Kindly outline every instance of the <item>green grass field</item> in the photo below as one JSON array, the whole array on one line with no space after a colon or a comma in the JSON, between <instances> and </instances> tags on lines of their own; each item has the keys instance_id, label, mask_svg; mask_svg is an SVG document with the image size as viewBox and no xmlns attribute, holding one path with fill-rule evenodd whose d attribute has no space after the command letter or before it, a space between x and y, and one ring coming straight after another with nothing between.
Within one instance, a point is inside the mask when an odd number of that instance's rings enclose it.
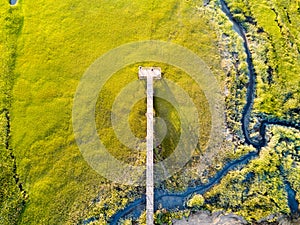
<instances>
[{"instance_id":1,"label":"green grass field","mask_svg":"<svg viewBox=\"0 0 300 225\"><path fill-rule=\"evenodd\" d=\"M90 215L98 214L103 209L107 215L99 220L103 222L130 199L127 195L133 188L120 186L122 192L116 190L117 185L112 184L92 170L84 160L74 140L71 117L73 97L80 79L87 68L100 56L111 49L129 42L153 39L175 42L189 48L205 59L208 65L215 71L220 71L218 54L215 44L216 38L207 21L199 16L192 1L179 2L174 0L163 1L130 1L118 0L113 2L104 0L98 1L74 1L45 1L33 2L21 1L15 6L11 7L6 3L1 3L1 19L6 19L13 24L23 20L20 31L8 26L5 31L13 33L13 39L8 40L4 34L0 37L8 42L0 44L4 53L2 63L9 68L11 59L14 65L10 70L11 77L4 79L13 83L7 93L13 101L8 106L11 117L11 147L16 159L17 172L28 196L25 206L16 220L6 220L5 224L73 224ZM191 82L174 68L164 67L170 71L166 75L179 83L195 96L199 108L205 108L205 100L202 93L190 89ZM123 85L137 78L136 68L128 68L129 76L113 76L116 82L107 84L107 91L99 95L115 95ZM144 129L140 123L145 124L142 118L138 120L132 119L131 125L139 137L143 135ZM113 142L112 148L115 156L123 158L129 155L120 148L114 148L118 143ZM157 100L157 105L163 104L167 110L157 112L167 119L172 113L166 103ZM98 131L103 138L111 138L109 133L102 132L105 126L100 126ZM140 102L132 114L142 112L144 102ZM95 206L91 201L101 194L102 203ZM162 157L171 153L166 140ZM209 121L209 111L206 115L204 125ZM107 112L103 111L97 114L100 118ZM108 105L112 102L107 98L104 103ZM8 216L6 212L2 212L1 216ZM125 200L120 203L120 196ZM12 49L4 49L10 45ZM109 207L105 210L105 202ZM9 214L15 214L12 210Z\"/></svg>"}]
</instances>

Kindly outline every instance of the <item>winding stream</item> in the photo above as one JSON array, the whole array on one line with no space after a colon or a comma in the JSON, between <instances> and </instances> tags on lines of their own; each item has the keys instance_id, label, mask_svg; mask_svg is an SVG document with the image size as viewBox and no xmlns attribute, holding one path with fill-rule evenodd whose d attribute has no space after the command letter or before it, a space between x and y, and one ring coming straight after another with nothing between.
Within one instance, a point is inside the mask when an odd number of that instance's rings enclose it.
<instances>
[{"instance_id":1,"label":"winding stream","mask_svg":"<svg viewBox=\"0 0 300 225\"><path fill-rule=\"evenodd\" d=\"M252 55L250 51L249 43L244 30L242 26L234 19L229 9L224 1L225 0L220 0L221 6L222 11L226 14L229 19L233 24L233 28L239 35L243 40L243 43L244 47L247 57L247 62L249 73L249 79L247 93L246 105L244 106L242 114L242 129L245 140L246 143L252 145L256 148L260 148L266 145L265 134L261 133L260 134L261 138L262 138L260 142L251 139L249 133L248 129L249 125L250 115L252 109L255 92L256 84L255 85L256 75L252 60Z\"/></svg>"},{"instance_id":2,"label":"winding stream","mask_svg":"<svg viewBox=\"0 0 300 225\"><path fill-rule=\"evenodd\" d=\"M256 85L255 80L256 82L256 75L253 64L252 56L247 38L245 32L243 28L233 17L231 13L224 0L220 0L222 10L227 16L234 25L234 30L242 37L244 44L245 51L247 56L247 61L249 73L249 80L247 92L247 99L246 104L243 109L242 116L242 128L243 134L245 138L245 142L255 147L259 152L261 148L267 145L266 134L266 129L267 125L278 125L296 128L296 129L300 129L300 125L293 122L276 119L266 119L261 122L259 131L260 137L260 141L252 140L249 135L249 129L248 131L250 116L251 112L255 95ZM287 179L284 179L285 189L287 193L288 197L288 203L291 213L297 213L299 204L295 197L297 193L292 188L290 184Z\"/></svg>"},{"instance_id":3,"label":"winding stream","mask_svg":"<svg viewBox=\"0 0 300 225\"><path fill-rule=\"evenodd\" d=\"M155 190L155 210L157 210L159 205L168 210L177 209L181 210L186 208L186 202L191 195L196 193L199 194L203 194L209 190L215 185L219 183L226 174L238 166L244 166L251 160L258 156L261 148L267 145L266 134L266 129L267 125L279 125L297 128L300 129L299 125L292 122L284 121L276 119L266 119L261 122L259 132L260 136L259 140L250 138L249 132L248 127L249 129L250 114L252 109L256 86L256 75L252 60L252 56L246 34L243 28L233 17L224 0L219 0L221 5L222 10L233 24L233 28L243 40L246 54L249 73L249 83L248 83L246 104L243 109L242 116L242 129L245 140L246 143L255 147L257 151L251 152L241 157L226 164L221 171L217 172L207 183L192 187L187 188L184 192L175 193L171 193L167 191L158 189ZM113 225L118 224L119 220L129 215L138 218L145 208L145 194L140 198L135 200L127 205L124 209L120 210L110 218L109 223ZM296 193L291 187L290 183L285 178L284 182L286 191L288 195L288 204L292 213L298 212L298 202L295 197ZM99 218L93 217L83 221L83 224L87 224L98 219Z\"/></svg>"},{"instance_id":4,"label":"winding stream","mask_svg":"<svg viewBox=\"0 0 300 225\"><path fill-rule=\"evenodd\" d=\"M199 194L203 194L212 188L215 184L219 183L222 178L231 170L238 166L247 164L251 159L255 158L258 154L258 152L250 152L240 158L229 163L225 165L223 169L217 173L214 177L209 180L209 182L195 187L191 187L187 188L184 192L175 193L171 193L167 191L163 190L155 190L155 210L157 210L159 205L166 209L170 210L177 209L182 210L186 208L186 202L191 195L196 193ZM115 215L110 218L110 224L117 224L119 220L127 215L132 214L137 218L141 214L142 210L145 210L145 196L141 197L128 205L125 209L118 211Z\"/></svg>"}]
</instances>

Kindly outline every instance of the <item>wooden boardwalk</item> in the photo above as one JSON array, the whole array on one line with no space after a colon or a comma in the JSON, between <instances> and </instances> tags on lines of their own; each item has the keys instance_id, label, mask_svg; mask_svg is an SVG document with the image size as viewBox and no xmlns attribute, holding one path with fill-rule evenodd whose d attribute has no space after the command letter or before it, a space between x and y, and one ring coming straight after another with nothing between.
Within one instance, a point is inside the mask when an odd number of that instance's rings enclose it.
<instances>
[{"instance_id":1,"label":"wooden boardwalk","mask_svg":"<svg viewBox=\"0 0 300 225\"><path fill-rule=\"evenodd\" d=\"M147 68L139 67L139 79L146 79L147 85L147 114L146 112L147 120L147 135L146 139L147 145L147 149L146 172L146 225L154 225L153 219L154 211L154 178L153 173L154 175L153 164L153 138L154 133L153 122L153 80L161 78L161 73L160 68Z\"/></svg>"}]
</instances>

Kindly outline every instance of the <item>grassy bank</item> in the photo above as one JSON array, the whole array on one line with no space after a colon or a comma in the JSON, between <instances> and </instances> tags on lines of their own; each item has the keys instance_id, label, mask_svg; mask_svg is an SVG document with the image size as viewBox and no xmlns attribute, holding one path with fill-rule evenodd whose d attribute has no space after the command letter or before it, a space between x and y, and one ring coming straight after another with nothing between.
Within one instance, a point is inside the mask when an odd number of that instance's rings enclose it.
<instances>
[{"instance_id":1,"label":"grassy bank","mask_svg":"<svg viewBox=\"0 0 300 225\"><path fill-rule=\"evenodd\" d=\"M243 169L230 172L222 181L220 184L215 187L205 195L210 210L224 210L238 214L242 216L250 222L258 221L264 219L270 221L274 221L283 214L289 214L290 210L288 207L287 195L285 188L284 181L287 180L291 182L293 189L297 191L297 199L299 202L299 183L297 179L296 171L299 171L299 159L298 150L300 138L298 131L278 126L272 126L269 131L271 136L269 145L260 152L259 158L253 160ZM282 165L283 170L279 169Z\"/></svg>"}]
</instances>

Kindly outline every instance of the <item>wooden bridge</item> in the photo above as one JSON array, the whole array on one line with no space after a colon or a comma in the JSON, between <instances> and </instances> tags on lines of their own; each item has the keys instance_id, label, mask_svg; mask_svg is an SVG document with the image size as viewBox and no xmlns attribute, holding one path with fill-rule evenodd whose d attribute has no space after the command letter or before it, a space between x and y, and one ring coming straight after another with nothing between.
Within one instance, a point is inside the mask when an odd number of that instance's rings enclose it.
<instances>
[{"instance_id":1,"label":"wooden bridge","mask_svg":"<svg viewBox=\"0 0 300 225\"><path fill-rule=\"evenodd\" d=\"M146 225L154 225L153 219L154 209L154 193L153 158L153 138L154 134L153 123L153 81L155 79L161 79L161 69L158 67L139 67L138 76L139 74L139 79L146 79L147 87L147 114L146 112L147 120L147 135L146 139L147 145L147 149L146 172Z\"/></svg>"}]
</instances>

